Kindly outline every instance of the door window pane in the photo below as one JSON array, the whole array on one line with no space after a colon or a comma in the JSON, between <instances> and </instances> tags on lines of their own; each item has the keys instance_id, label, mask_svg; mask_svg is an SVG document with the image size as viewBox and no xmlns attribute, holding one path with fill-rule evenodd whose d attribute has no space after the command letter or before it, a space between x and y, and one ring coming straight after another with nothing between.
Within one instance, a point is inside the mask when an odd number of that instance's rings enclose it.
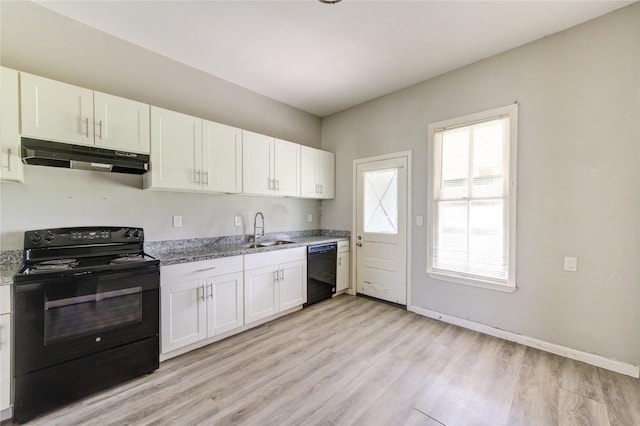
<instances>
[{"instance_id":1,"label":"door window pane","mask_svg":"<svg viewBox=\"0 0 640 426\"><path fill-rule=\"evenodd\" d=\"M386 170L380 170L364 172L363 176L364 180L364 198L363 202L364 206L363 212L364 216L364 232L373 233L378 233L397 234L398 230L398 169L388 169Z\"/></svg>"}]
</instances>

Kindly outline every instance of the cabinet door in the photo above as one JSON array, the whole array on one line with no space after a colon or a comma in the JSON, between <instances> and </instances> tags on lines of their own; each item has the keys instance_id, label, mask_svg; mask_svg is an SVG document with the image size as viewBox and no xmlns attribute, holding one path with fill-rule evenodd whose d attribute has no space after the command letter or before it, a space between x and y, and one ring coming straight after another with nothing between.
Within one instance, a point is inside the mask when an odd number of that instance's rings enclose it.
<instances>
[{"instance_id":1,"label":"cabinet door","mask_svg":"<svg viewBox=\"0 0 640 426\"><path fill-rule=\"evenodd\" d=\"M93 91L75 86L20 72L21 90L21 136L75 144L94 145L93 122Z\"/></svg>"},{"instance_id":2,"label":"cabinet door","mask_svg":"<svg viewBox=\"0 0 640 426\"><path fill-rule=\"evenodd\" d=\"M93 127L96 146L110 149L149 154L150 150L149 107L150 105L94 91L94 116Z\"/></svg>"},{"instance_id":3,"label":"cabinet door","mask_svg":"<svg viewBox=\"0 0 640 426\"><path fill-rule=\"evenodd\" d=\"M247 131L243 131L243 193L269 195L274 195L272 166L273 162L273 138L263 135Z\"/></svg>"},{"instance_id":4,"label":"cabinet door","mask_svg":"<svg viewBox=\"0 0 640 426\"><path fill-rule=\"evenodd\" d=\"M319 198L319 187L317 183L317 150L310 147L302 146L300 147L301 165L301 196L307 198Z\"/></svg>"},{"instance_id":5,"label":"cabinet door","mask_svg":"<svg viewBox=\"0 0 640 426\"><path fill-rule=\"evenodd\" d=\"M274 139L274 177L276 194L283 196L300 196L300 145L295 143L289 142L282 140Z\"/></svg>"},{"instance_id":6,"label":"cabinet door","mask_svg":"<svg viewBox=\"0 0 640 426\"><path fill-rule=\"evenodd\" d=\"M206 294L206 282L202 280L193 280L185 282L162 283L161 289L162 347L162 352L166 353L184 346L194 343L207 337L207 304L205 300Z\"/></svg>"},{"instance_id":7,"label":"cabinet door","mask_svg":"<svg viewBox=\"0 0 640 426\"><path fill-rule=\"evenodd\" d=\"M10 402L11 366L11 342L10 338L11 332L11 314L0 315L0 410L4 410L10 407Z\"/></svg>"},{"instance_id":8,"label":"cabinet door","mask_svg":"<svg viewBox=\"0 0 640 426\"><path fill-rule=\"evenodd\" d=\"M242 326L244 322L243 279L243 272L234 273L215 277L208 280L207 290L208 304L208 336L210 337Z\"/></svg>"},{"instance_id":9,"label":"cabinet door","mask_svg":"<svg viewBox=\"0 0 640 426\"><path fill-rule=\"evenodd\" d=\"M278 272L280 291L279 310L281 311L301 305L307 302L307 287L306 283L307 273L307 265L306 261L301 260L283 264Z\"/></svg>"},{"instance_id":10,"label":"cabinet door","mask_svg":"<svg viewBox=\"0 0 640 426\"><path fill-rule=\"evenodd\" d=\"M0 67L0 179L4 181L12 181L23 182L23 166L21 162L19 127L19 107L18 72L9 68Z\"/></svg>"},{"instance_id":11,"label":"cabinet door","mask_svg":"<svg viewBox=\"0 0 640 426\"><path fill-rule=\"evenodd\" d=\"M350 282L350 254L347 250L347 252L337 253L337 265L336 288L337 292L348 289Z\"/></svg>"},{"instance_id":12,"label":"cabinet door","mask_svg":"<svg viewBox=\"0 0 640 426\"><path fill-rule=\"evenodd\" d=\"M242 133L240 129L217 123L203 120L203 135L202 158L203 180L203 191L213 192L236 193L242 192Z\"/></svg>"},{"instance_id":13,"label":"cabinet door","mask_svg":"<svg viewBox=\"0 0 640 426\"><path fill-rule=\"evenodd\" d=\"M320 198L327 199L331 199L335 198L335 154L327 151L318 150L317 155L317 182L319 186Z\"/></svg>"},{"instance_id":14,"label":"cabinet door","mask_svg":"<svg viewBox=\"0 0 640 426\"><path fill-rule=\"evenodd\" d=\"M199 163L202 139L202 119L151 106L151 151L150 172L144 175L146 188L161 189L196 190L201 189L202 175ZM196 166L196 156L199 160Z\"/></svg>"},{"instance_id":15,"label":"cabinet door","mask_svg":"<svg viewBox=\"0 0 640 426\"><path fill-rule=\"evenodd\" d=\"M262 268L250 270L244 272L245 297L245 325L255 321L269 316L279 312L278 298L277 273L276 268L270 266Z\"/></svg>"}]
</instances>

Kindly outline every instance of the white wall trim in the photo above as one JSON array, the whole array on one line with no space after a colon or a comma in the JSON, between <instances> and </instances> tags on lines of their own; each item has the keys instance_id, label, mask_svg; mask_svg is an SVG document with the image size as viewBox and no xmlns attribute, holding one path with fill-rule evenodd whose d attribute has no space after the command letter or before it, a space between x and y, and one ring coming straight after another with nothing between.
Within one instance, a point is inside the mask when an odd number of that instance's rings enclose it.
<instances>
[{"instance_id":1,"label":"white wall trim","mask_svg":"<svg viewBox=\"0 0 640 426\"><path fill-rule=\"evenodd\" d=\"M503 330L487 325L441 313L413 305L408 307L409 311L431 318L496 337L534 348L599 367L636 378L640 378L640 366L638 366L596 355L531 337Z\"/></svg>"}]
</instances>

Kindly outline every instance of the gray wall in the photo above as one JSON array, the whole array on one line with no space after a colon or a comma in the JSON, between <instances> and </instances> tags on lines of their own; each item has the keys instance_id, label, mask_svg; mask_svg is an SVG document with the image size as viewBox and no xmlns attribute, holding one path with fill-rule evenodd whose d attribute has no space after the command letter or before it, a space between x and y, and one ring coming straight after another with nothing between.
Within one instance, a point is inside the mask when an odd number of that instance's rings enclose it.
<instances>
[{"instance_id":1,"label":"gray wall","mask_svg":"<svg viewBox=\"0 0 640 426\"><path fill-rule=\"evenodd\" d=\"M33 3L1 1L0 6L0 62L5 66L61 81L128 98L307 145L319 147L321 122L319 118L130 44L68 19ZM240 215L251 220L257 210L265 212L267 232L319 228L318 201L293 199L142 191L141 177L25 166L25 185L1 184L1 230L0 241L2 250L22 249L22 232L26 229L45 227L85 225L109 225L144 226L149 240L232 235L248 232L246 228L233 228L233 215ZM175 214L183 214L184 228L171 228L171 217ZM314 222L306 223L306 214L313 214Z\"/></svg>"},{"instance_id":2,"label":"gray wall","mask_svg":"<svg viewBox=\"0 0 640 426\"><path fill-rule=\"evenodd\" d=\"M322 147L337 154L337 182L351 182L353 159L406 150L413 151L412 238L412 299L413 305L636 365L640 364L640 54L640 3L592 21L323 119ZM426 228L415 226L415 215L426 215L427 129L429 123L513 103L519 101L518 203L517 222L517 291L510 294L434 280L426 275ZM322 227L345 229L351 227L352 186L338 184L336 200L323 202ZM580 269L575 273L563 271L563 256L578 256Z\"/></svg>"}]
</instances>

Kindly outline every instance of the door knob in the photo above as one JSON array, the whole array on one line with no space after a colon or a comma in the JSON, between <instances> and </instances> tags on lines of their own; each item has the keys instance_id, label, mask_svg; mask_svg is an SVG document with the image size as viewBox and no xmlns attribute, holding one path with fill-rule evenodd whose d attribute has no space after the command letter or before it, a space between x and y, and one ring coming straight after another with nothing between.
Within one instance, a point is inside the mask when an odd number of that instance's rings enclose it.
<instances>
[{"instance_id":1,"label":"door knob","mask_svg":"<svg viewBox=\"0 0 640 426\"><path fill-rule=\"evenodd\" d=\"M362 247L363 243L362 245L362 242L358 241L357 243L356 241L356 245L359 247Z\"/></svg>"}]
</instances>

